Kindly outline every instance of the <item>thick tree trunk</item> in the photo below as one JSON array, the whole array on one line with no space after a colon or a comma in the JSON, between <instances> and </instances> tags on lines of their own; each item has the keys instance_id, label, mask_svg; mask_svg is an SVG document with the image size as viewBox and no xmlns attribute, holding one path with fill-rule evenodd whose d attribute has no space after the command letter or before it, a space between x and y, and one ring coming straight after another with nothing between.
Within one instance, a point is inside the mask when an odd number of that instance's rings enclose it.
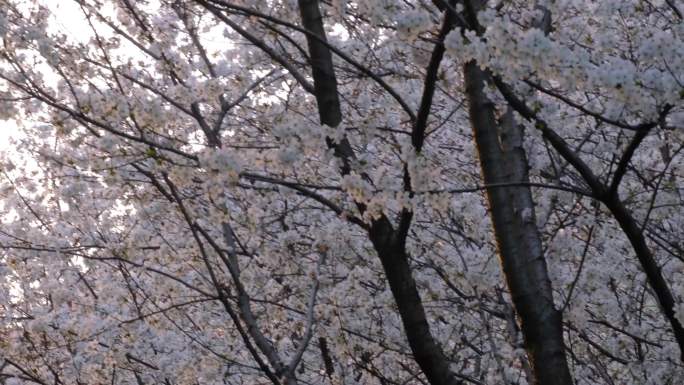
<instances>
[{"instance_id":1,"label":"thick tree trunk","mask_svg":"<svg viewBox=\"0 0 684 385\"><path fill-rule=\"evenodd\" d=\"M561 314L554 306L552 290L543 253L541 238L536 225L534 205L529 187L524 186L488 188L487 193L500 258L515 308L520 318L526 349L532 365L535 378L529 380L533 383L541 385L571 385L572 381L565 355ZM484 181L487 185L515 182L529 182L527 158L522 146L523 138L522 128L514 122L510 113L503 116L501 122L497 122L493 103L485 96L484 89L488 75L479 68L475 62L469 62L464 69L466 92L469 103L469 113L479 154Z\"/></svg>"}]
</instances>

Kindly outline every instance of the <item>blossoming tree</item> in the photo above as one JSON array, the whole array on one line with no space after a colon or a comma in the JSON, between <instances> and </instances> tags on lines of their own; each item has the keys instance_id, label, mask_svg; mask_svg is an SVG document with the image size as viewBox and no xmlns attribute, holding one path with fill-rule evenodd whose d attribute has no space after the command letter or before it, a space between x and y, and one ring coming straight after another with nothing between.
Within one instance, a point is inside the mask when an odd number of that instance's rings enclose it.
<instances>
[{"instance_id":1,"label":"blossoming tree","mask_svg":"<svg viewBox=\"0 0 684 385\"><path fill-rule=\"evenodd\" d=\"M2 156L0 255L0 382L7 384L646 384L677 384L684 380L684 196L684 9L676 1L486 0L253 1L241 0L0 0L0 118L16 123L14 140Z\"/></svg>"}]
</instances>

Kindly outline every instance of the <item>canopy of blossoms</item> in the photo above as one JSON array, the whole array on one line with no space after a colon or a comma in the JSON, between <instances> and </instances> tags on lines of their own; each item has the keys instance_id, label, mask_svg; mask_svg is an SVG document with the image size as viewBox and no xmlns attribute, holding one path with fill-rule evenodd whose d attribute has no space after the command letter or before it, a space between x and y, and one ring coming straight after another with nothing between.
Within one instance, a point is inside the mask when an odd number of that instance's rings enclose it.
<instances>
[{"instance_id":1,"label":"canopy of blossoms","mask_svg":"<svg viewBox=\"0 0 684 385\"><path fill-rule=\"evenodd\" d=\"M0 128L11 137L0 157L0 384L431 384L525 385L681 384L684 380L684 5L676 0L378 0L358 1L336 0L0 0Z\"/></svg>"}]
</instances>

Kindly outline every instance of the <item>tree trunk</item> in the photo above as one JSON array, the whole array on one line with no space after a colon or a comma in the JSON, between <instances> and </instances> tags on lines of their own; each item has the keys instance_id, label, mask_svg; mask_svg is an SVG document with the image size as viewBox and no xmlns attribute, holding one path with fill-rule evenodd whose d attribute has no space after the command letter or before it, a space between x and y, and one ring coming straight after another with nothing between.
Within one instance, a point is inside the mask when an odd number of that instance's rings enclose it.
<instances>
[{"instance_id":1,"label":"tree trunk","mask_svg":"<svg viewBox=\"0 0 684 385\"><path fill-rule=\"evenodd\" d=\"M545 385L571 385L572 381L565 355L561 314L554 306L552 289L543 252L540 235L536 225L534 204L529 186L508 186L487 189L487 193L500 259L516 311L519 315L527 353L532 364L535 378L529 380L534 384ZM503 116L501 122L497 122L493 103L485 96L484 89L488 76L475 62L469 62L464 69L466 92L469 104L470 119L478 149L483 176L486 185L516 182L529 183L527 158L523 148L523 136L522 127L515 123L510 112Z\"/></svg>"}]
</instances>

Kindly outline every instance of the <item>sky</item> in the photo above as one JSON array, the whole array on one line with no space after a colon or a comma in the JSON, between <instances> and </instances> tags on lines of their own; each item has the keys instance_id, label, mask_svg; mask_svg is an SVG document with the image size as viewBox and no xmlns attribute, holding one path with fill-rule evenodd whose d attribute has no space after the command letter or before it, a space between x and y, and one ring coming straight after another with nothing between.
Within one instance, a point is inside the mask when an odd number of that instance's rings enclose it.
<instances>
[{"instance_id":1,"label":"sky","mask_svg":"<svg viewBox=\"0 0 684 385\"><path fill-rule=\"evenodd\" d=\"M52 10L56 22L56 26L59 30L68 34L72 37L81 38L86 37L90 35L90 30L88 26L84 21L82 12L75 1L71 0L42 0L41 2ZM0 120L0 151L8 149L10 145L9 139L20 134L19 129L15 121L9 120Z\"/></svg>"}]
</instances>

